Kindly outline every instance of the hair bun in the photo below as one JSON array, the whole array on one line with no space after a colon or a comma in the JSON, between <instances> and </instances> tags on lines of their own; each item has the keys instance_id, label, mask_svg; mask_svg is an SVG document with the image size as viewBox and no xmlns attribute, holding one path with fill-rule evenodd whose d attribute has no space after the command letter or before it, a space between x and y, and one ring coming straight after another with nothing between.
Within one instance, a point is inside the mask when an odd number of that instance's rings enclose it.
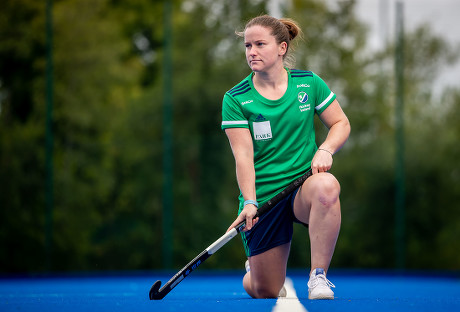
<instances>
[{"instance_id":1,"label":"hair bun","mask_svg":"<svg viewBox=\"0 0 460 312\"><path fill-rule=\"evenodd\" d=\"M287 29L289 33L289 40L292 40L298 36L300 32L300 28L299 27L293 20L289 19L280 19L279 21L284 24Z\"/></svg>"}]
</instances>

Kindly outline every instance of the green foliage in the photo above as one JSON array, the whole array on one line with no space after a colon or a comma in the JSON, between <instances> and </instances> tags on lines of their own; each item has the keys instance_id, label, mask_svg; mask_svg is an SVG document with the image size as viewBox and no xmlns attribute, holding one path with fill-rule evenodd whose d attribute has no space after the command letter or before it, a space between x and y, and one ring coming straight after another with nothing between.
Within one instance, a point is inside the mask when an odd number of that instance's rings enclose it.
<instances>
[{"instance_id":1,"label":"green foliage","mask_svg":"<svg viewBox=\"0 0 460 312\"><path fill-rule=\"evenodd\" d=\"M53 17L54 21L54 209L52 255L52 270L126 270L162 268L163 160L163 1L137 0L54 0ZM321 76L335 92L351 122L352 134L347 144L335 157L333 172L342 183L342 229L333 262L334 267L392 268L394 264L394 107L393 47L374 53L366 50L367 29L354 15L354 1L343 1L331 8L320 0L294 1L286 14L301 23L306 38L295 48L296 68L313 70ZM188 0L173 2L172 56L173 100L173 260L172 267L181 267L221 235L235 217L238 191L234 170L234 163L227 139L220 129L222 95L249 73L241 40L235 34L249 18L264 12L264 2L258 1ZM29 0L6 1L0 12L0 209L0 264L4 272L45 270L45 64L45 3ZM434 95L431 85L439 70L457 58L445 40L434 35L426 25L406 35L405 101L406 143L406 256L408 269L459 269L460 258L455 248L460 227L459 201L460 170L456 161L460 155L458 143L460 131L456 115L460 109L460 91L454 88L443 90L441 96ZM240 268L244 261L244 252L238 238L207 260L206 268ZM289 266L308 267L309 255L307 230L299 226L295 231ZM319 142L326 133L323 125L317 123Z\"/></svg>"}]
</instances>

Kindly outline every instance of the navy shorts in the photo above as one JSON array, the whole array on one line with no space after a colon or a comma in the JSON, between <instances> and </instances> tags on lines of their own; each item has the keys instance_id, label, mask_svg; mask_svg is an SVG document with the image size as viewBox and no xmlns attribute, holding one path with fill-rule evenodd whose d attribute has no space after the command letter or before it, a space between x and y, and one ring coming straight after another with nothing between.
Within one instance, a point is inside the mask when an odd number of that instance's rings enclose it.
<instances>
[{"instance_id":1,"label":"navy shorts","mask_svg":"<svg viewBox=\"0 0 460 312\"><path fill-rule=\"evenodd\" d=\"M299 188L298 188L282 200L269 211L260 217L256 225L249 231L245 232L241 232L242 239L247 257L255 256L275 247L288 243L292 240L293 232L293 223L302 223L294 216L293 208L294 200Z\"/></svg>"}]
</instances>

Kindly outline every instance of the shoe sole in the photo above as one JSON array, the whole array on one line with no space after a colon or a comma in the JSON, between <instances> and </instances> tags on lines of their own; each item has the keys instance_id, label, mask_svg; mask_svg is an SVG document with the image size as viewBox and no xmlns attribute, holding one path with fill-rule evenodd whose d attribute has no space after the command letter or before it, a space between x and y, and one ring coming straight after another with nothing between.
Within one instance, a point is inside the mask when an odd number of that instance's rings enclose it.
<instances>
[{"instance_id":1,"label":"shoe sole","mask_svg":"<svg viewBox=\"0 0 460 312\"><path fill-rule=\"evenodd\" d=\"M334 298L333 294L332 296L324 295L320 295L313 297L309 295L308 299L309 298L311 300L333 300Z\"/></svg>"}]
</instances>

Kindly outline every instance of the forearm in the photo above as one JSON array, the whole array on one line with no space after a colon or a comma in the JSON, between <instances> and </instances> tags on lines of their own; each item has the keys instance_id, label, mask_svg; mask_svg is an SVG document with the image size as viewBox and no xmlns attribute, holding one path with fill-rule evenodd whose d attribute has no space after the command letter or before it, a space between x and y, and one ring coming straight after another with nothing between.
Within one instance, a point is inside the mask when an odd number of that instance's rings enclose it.
<instances>
[{"instance_id":1,"label":"forearm","mask_svg":"<svg viewBox=\"0 0 460 312\"><path fill-rule=\"evenodd\" d=\"M255 183L255 173L253 161L254 160L246 158L247 159L236 159L236 173L238 185L241 192L243 196L244 200L257 200L256 196Z\"/></svg>"},{"instance_id":2,"label":"forearm","mask_svg":"<svg viewBox=\"0 0 460 312\"><path fill-rule=\"evenodd\" d=\"M256 196L255 185L255 172L252 158L242 158L235 154L236 166L236 172L238 185L241 192L243 196L244 200L257 200ZM257 211L257 206L252 204L247 204L235 220L230 226L227 231L230 230L243 221L245 221L246 225L243 231L250 230L258 220L258 218L255 218Z\"/></svg>"}]
</instances>

